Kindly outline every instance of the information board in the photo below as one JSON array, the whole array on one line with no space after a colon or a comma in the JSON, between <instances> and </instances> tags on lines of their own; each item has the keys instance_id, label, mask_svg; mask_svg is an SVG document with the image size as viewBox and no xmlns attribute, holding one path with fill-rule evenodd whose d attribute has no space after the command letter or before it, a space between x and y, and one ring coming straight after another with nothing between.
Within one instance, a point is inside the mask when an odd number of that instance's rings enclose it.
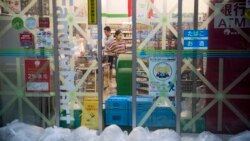
<instances>
[{"instance_id":1,"label":"information board","mask_svg":"<svg viewBox=\"0 0 250 141\"><path fill-rule=\"evenodd\" d=\"M50 92L50 64L49 60L45 59L25 59L24 66L25 64L25 76L26 88L26 92Z\"/></svg>"}]
</instances>

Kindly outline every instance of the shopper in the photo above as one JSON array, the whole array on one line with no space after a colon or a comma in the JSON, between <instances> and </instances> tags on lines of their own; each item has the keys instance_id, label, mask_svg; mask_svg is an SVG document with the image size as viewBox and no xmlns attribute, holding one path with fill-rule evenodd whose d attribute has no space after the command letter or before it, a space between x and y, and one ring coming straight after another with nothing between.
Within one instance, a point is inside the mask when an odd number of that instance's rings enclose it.
<instances>
[{"instance_id":1,"label":"shopper","mask_svg":"<svg viewBox=\"0 0 250 141\"><path fill-rule=\"evenodd\" d=\"M122 38L123 34L122 34L121 30L116 30L115 35L114 34L115 39L108 48L108 51L114 54L114 56L118 57L119 53L120 54L126 53L126 44L124 40Z\"/></svg>"},{"instance_id":2,"label":"shopper","mask_svg":"<svg viewBox=\"0 0 250 141\"><path fill-rule=\"evenodd\" d=\"M104 29L104 33L106 37L105 36L104 42L105 48L104 46L104 50L106 53L104 54L108 56L106 58L107 60L110 65L110 71L109 78L111 81L112 77L112 73L113 59L114 59L113 55L107 52L108 49L111 44L114 40L113 36L111 34L111 28L109 26L105 26Z\"/></svg>"},{"instance_id":3,"label":"shopper","mask_svg":"<svg viewBox=\"0 0 250 141\"><path fill-rule=\"evenodd\" d=\"M115 39L108 47L106 51L108 52L108 54L112 55L114 59L113 63L111 64L115 63L114 64L116 67L116 62L119 55L119 54L126 53L126 44L124 40L122 38L123 34L122 34L121 30L116 30L114 36ZM112 72L112 69L111 70Z\"/></svg>"},{"instance_id":4,"label":"shopper","mask_svg":"<svg viewBox=\"0 0 250 141\"><path fill-rule=\"evenodd\" d=\"M105 36L106 36L104 40L105 49L107 49L108 45L109 47L110 45L114 40L114 39L111 34L111 28L108 26L107 25L104 29Z\"/></svg>"}]
</instances>

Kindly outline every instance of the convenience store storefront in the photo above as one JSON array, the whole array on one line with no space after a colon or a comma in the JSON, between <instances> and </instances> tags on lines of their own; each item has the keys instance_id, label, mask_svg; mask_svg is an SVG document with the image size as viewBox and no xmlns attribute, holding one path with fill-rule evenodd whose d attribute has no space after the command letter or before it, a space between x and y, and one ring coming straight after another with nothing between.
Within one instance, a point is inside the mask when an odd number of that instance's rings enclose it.
<instances>
[{"instance_id":1,"label":"convenience store storefront","mask_svg":"<svg viewBox=\"0 0 250 141\"><path fill-rule=\"evenodd\" d=\"M249 6L246 0L156 0L118 0L59 0L55 1L43 0L1 0L0 5L1 9L0 22L0 107L0 124L3 126L15 119L28 123L44 127L55 125L71 128L75 128L81 125L100 130L113 122L122 127L131 128L138 126L146 126L153 129L170 128L180 133L198 133L205 130L217 133L233 134L250 129L250 114L248 110L250 95L249 83L250 79L250 44L249 29L250 25ZM105 87L111 83L106 78L110 71L102 50L103 31L104 25L109 25L114 29L121 29L129 51L125 55L125 61L130 62L123 71L116 69L116 76L117 91L113 99L107 99L111 95L106 95ZM121 93L124 78L117 78L119 76L132 76L126 88L131 88L131 93ZM126 104L121 107L113 107L107 104L111 101ZM135 100L141 98L147 99L145 103Z\"/></svg>"}]
</instances>

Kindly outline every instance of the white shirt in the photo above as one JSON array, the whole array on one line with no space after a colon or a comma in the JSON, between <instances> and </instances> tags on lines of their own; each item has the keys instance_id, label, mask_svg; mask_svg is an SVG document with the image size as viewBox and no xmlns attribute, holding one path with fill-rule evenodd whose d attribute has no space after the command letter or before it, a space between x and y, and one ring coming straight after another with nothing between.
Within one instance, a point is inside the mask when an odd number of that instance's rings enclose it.
<instances>
[{"instance_id":1,"label":"white shirt","mask_svg":"<svg viewBox=\"0 0 250 141\"><path fill-rule=\"evenodd\" d=\"M109 46L110 48L110 46L114 41L114 39L111 34L110 36L105 38L104 42L105 48L106 50Z\"/></svg>"}]
</instances>

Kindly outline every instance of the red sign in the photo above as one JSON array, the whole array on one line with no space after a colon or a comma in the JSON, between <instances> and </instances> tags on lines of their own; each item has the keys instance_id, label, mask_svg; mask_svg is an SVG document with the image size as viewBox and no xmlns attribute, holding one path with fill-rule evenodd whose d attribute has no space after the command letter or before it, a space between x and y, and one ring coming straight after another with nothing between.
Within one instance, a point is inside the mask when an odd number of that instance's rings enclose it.
<instances>
[{"instance_id":1,"label":"red sign","mask_svg":"<svg viewBox=\"0 0 250 141\"><path fill-rule=\"evenodd\" d=\"M50 26L50 21L48 17L39 17L39 28L49 28Z\"/></svg>"},{"instance_id":2,"label":"red sign","mask_svg":"<svg viewBox=\"0 0 250 141\"><path fill-rule=\"evenodd\" d=\"M26 92L50 92L50 64L49 60L45 59L26 59L25 62L25 76L26 88Z\"/></svg>"},{"instance_id":3,"label":"red sign","mask_svg":"<svg viewBox=\"0 0 250 141\"><path fill-rule=\"evenodd\" d=\"M34 42L33 35L30 33L20 33L19 37L21 45L22 46L32 46Z\"/></svg>"},{"instance_id":4,"label":"red sign","mask_svg":"<svg viewBox=\"0 0 250 141\"><path fill-rule=\"evenodd\" d=\"M244 52L250 49L250 42L243 35L250 35L250 24L244 24L248 21L244 22L239 22L235 19L244 19L245 0L231 0L223 6L221 11L226 16L219 22L213 22L223 16L217 16L208 26L209 32L208 37L209 41L208 45L208 50L222 50L226 51L237 50ZM245 75L243 80L237 82L238 78L244 74L246 69L250 66L250 61L246 58L234 58L234 56L229 56L224 58L222 67L224 71L222 76L223 88L222 92L235 82L238 84L231 88L226 94L245 95L245 94L249 96L250 92L249 86L250 80L250 75ZM217 128L219 124L218 121L218 106L214 106L206 112L206 130L212 132L223 133L237 133L249 129L246 124L239 119L235 112L234 112L227 106L223 106L222 115L222 130L219 132ZM213 86L219 90L218 86L219 82L218 78L220 78L218 70L220 60L216 58L208 58L207 63L206 78ZM245 119L250 119L249 108L250 99L246 99L242 100L242 99L233 98L231 99L227 99L235 108L235 109L240 111L239 113L243 115ZM223 0L210 0L214 6L222 6ZM213 14L215 10L209 9L209 15ZM230 22L222 22L224 18L228 18ZM208 88L206 93L209 94L214 93ZM241 33L234 29L241 29L244 34ZM235 23L233 25L230 26L231 23ZM207 99L207 103L211 102Z\"/></svg>"}]
</instances>

